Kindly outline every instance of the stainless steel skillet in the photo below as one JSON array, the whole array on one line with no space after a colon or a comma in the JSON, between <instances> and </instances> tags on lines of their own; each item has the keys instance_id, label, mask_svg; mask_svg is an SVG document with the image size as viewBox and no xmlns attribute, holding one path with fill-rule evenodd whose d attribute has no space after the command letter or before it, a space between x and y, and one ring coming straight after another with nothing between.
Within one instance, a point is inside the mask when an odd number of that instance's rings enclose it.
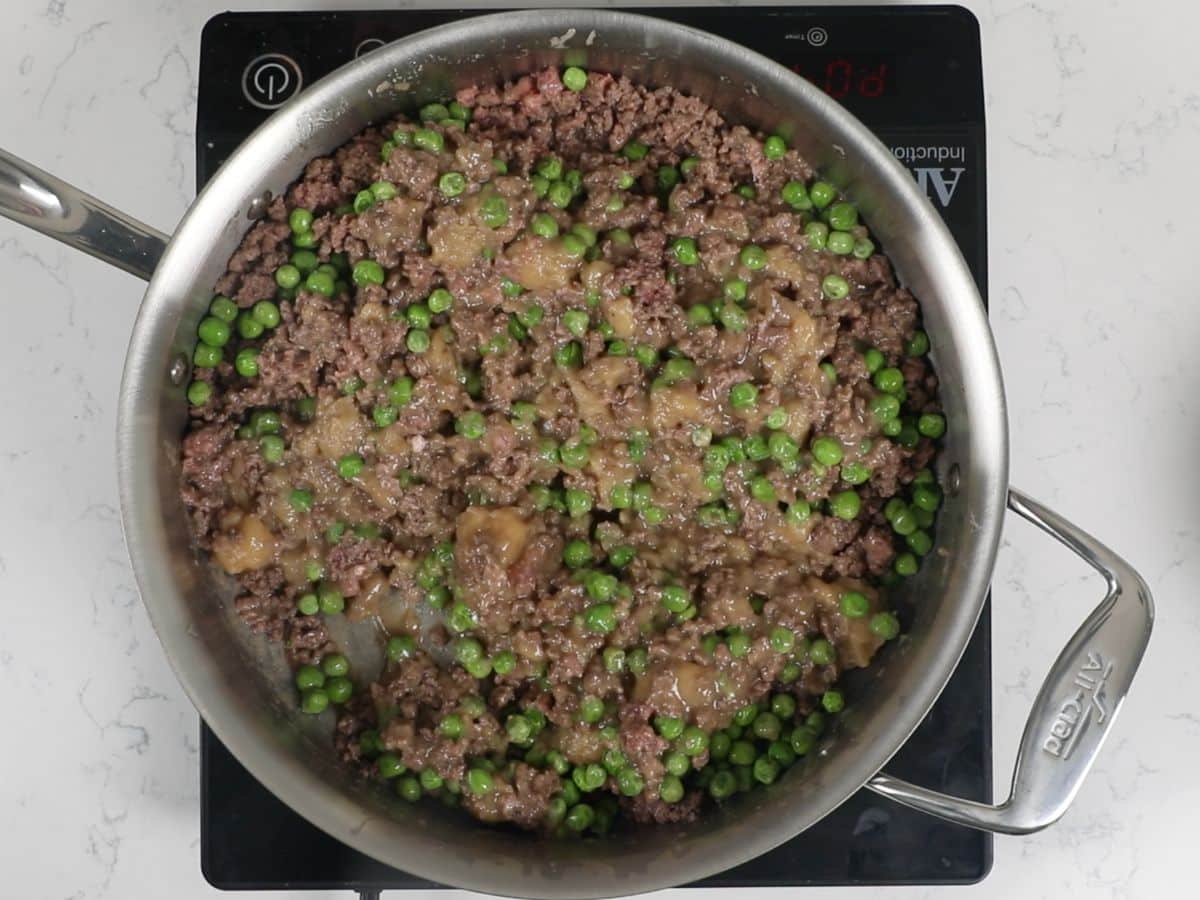
<instances>
[{"instance_id":1,"label":"stainless steel skillet","mask_svg":"<svg viewBox=\"0 0 1200 900\"><path fill-rule=\"evenodd\" d=\"M150 280L127 352L119 415L119 473L126 540L141 592L167 654L199 712L248 769L291 807L340 840L389 864L448 885L516 896L556 898L614 896L676 885L734 866L788 839L820 819L864 784L899 801L961 823L1008 833L1031 832L1056 820L1068 807L1110 728L1148 642L1153 613L1148 587L1124 561L1076 527L1009 487L1005 403L995 348L976 288L947 230L903 169L858 121L808 83L751 51L691 28L625 13L572 10L511 13L471 19L412 36L349 64L306 90L259 128L223 166L169 239L11 156L0 154L0 212ZM916 612L910 632L849 684L851 706L823 747L769 790L752 793L692 825L619 834L607 840L554 844L483 827L436 806L407 807L384 792L354 782L337 766L327 736L328 722L299 721L287 672L277 650L252 638L236 619L228 591L192 550L176 485L190 349L214 283L266 196L282 192L310 158L330 151L370 123L474 83L492 82L565 61L625 74L645 84L669 84L703 97L734 119L784 133L857 203L906 283L921 300L950 425L938 475L948 489L934 554L907 586ZM1029 716L1009 800L991 807L942 796L879 773L927 712L953 670L976 623L991 575L1006 505L1070 547L1104 576L1107 594L1056 660Z\"/></svg>"}]
</instances>

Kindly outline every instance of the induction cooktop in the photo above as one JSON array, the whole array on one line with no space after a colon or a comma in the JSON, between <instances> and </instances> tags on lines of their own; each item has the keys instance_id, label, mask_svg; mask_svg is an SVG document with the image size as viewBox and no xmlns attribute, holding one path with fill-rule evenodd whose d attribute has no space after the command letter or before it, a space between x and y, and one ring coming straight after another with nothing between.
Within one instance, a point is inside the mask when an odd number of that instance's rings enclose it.
<instances>
[{"instance_id":1,"label":"induction cooktop","mask_svg":"<svg viewBox=\"0 0 1200 900\"><path fill-rule=\"evenodd\" d=\"M986 201L983 90L978 23L968 11L954 6L893 7L743 7L638 8L642 12L711 31L774 58L817 85L866 123L908 169L950 228L986 297ZM305 87L347 61L411 33L485 11L396 9L383 11L226 13L209 20L202 35L197 121L197 187L201 187L252 129ZM266 791L202 724L201 747L201 867L208 882L221 889L347 889L374 897L380 891L439 886L386 866L343 845L300 818ZM810 830L759 858L696 883L698 887L739 887L972 883L986 876L992 863L992 836L931 818L863 790ZM985 802L991 802L990 605L947 687L927 718L886 769L892 774L941 791Z\"/></svg>"}]
</instances>

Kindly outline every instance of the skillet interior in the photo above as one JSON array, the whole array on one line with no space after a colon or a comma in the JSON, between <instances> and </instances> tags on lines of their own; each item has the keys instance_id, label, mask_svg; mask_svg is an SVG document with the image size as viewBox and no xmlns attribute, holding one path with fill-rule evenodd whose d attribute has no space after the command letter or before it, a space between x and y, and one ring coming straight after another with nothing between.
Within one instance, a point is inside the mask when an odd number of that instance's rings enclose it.
<instances>
[{"instance_id":1,"label":"skillet interior","mask_svg":"<svg viewBox=\"0 0 1200 900\"><path fill-rule=\"evenodd\" d=\"M951 237L904 170L851 116L807 83L759 55L702 32L630 14L581 10L511 13L472 19L413 36L354 62L310 89L266 122L220 170L181 224L149 288L131 340L120 404L119 439L121 490L126 537L144 601L183 685L213 730L251 772L284 801L333 836L383 861L444 884L497 893L534 897L595 897L640 892L682 883L734 866L792 837L838 805L886 762L928 710L956 664L981 608L998 541L1007 477L1007 434L998 363L978 294ZM453 93L455 88L567 63L621 73L648 85L669 84L704 98L734 120L780 132L856 202L904 281L921 300L949 425L939 477L958 467L962 487L939 515L936 550L905 589L915 608L909 633L848 682L850 705L834 735L770 790L753 792L688 826L627 831L606 840L556 843L489 828L435 805L408 806L386 791L355 783L335 764L327 724L297 715L294 689L278 648L253 638L233 613L231 592L191 550L177 487L179 439L185 425L186 401L166 373L179 354L188 355L214 282L248 226L247 209L265 190L279 194L311 158L328 152L373 121Z\"/></svg>"}]
</instances>

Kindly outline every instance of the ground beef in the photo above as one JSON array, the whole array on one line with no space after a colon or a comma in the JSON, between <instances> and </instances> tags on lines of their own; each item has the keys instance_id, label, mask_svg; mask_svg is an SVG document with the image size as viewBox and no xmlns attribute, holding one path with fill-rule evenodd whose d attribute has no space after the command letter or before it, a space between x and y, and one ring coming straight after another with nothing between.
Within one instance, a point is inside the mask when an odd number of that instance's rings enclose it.
<instances>
[{"instance_id":1,"label":"ground beef","mask_svg":"<svg viewBox=\"0 0 1200 900\"><path fill-rule=\"evenodd\" d=\"M315 161L248 233L220 279L206 334L215 342L189 393L192 421L183 442L181 490L197 542L240 586L235 608L249 627L281 643L302 675L306 712L337 706L334 743L343 760L365 776L391 780L406 799L430 792L482 820L563 834L607 831L620 816L638 823L686 822L803 754L844 699L835 685L844 669L865 666L899 627L885 590L927 554L940 493L928 470L944 427L917 301L900 285L856 215L795 151L724 119L701 100L592 72L583 91L567 90L554 70L478 88L422 111L423 126L397 118ZM327 623L345 611L350 629L380 628L387 643L384 670L345 673Z\"/></svg>"}]
</instances>

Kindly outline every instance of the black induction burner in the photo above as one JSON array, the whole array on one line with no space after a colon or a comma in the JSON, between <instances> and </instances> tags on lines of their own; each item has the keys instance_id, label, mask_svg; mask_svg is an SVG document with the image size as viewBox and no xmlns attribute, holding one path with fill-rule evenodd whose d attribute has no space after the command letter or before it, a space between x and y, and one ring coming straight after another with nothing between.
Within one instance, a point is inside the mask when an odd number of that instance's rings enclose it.
<instances>
[{"instance_id":1,"label":"black induction burner","mask_svg":"<svg viewBox=\"0 0 1200 900\"><path fill-rule=\"evenodd\" d=\"M909 169L950 226L982 292L986 292L986 210L983 90L978 22L959 7L742 7L639 9L716 33L773 57L816 83L870 126ZM483 11L397 9L390 11L327 13L226 13L209 21L202 34L197 122L197 180L200 187L253 128L300 89L352 58L410 33ZM739 887L971 883L985 877L993 861L991 835L943 822L863 791L801 836L750 862L695 884L704 887ZM264 790L202 724L201 747L201 867L208 882L221 889L345 889L363 892L438 886L383 865L339 843L300 818ZM889 773L935 789L982 801L991 801L990 607L983 615L958 669L924 723L887 767Z\"/></svg>"}]
</instances>

